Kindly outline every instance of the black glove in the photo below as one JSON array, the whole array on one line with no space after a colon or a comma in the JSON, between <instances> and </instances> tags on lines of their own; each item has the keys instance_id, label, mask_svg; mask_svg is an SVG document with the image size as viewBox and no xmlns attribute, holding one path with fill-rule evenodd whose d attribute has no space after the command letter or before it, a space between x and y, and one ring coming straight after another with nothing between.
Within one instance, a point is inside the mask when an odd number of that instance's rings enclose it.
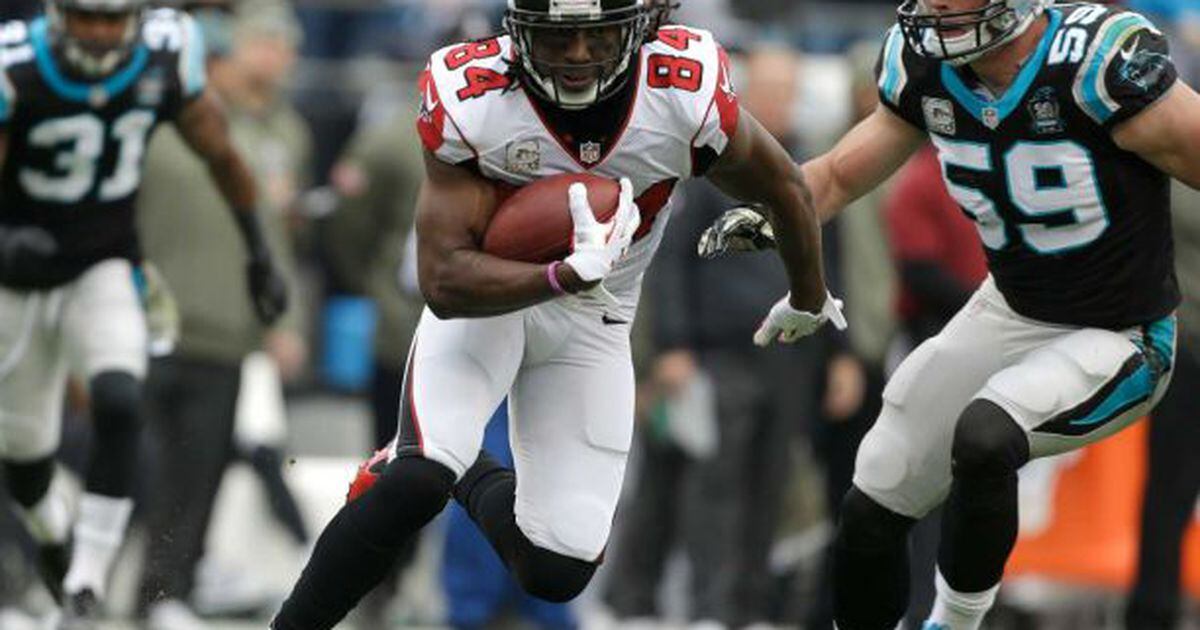
<instances>
[{"instance_id":1,"label":"black glove","mask_svg":"<svg viewBox=\"0 0 1200 630\"><path fill-rule=\"evenodd\" d=\"M698 243L698 253L701 258L710 259L730 252L755 251L773 249L776 245L772 226L766 216L765 207L755 204L730 209L717 218L712 225L703 232Z\"/></svg>"},{"instance_id":2,"label":"black glove","mask_svg":"<svg viewBox=\"0 0 1200 630\"><path fill-rule=\"evenodd\" d=\"M56 240L49 232L39 227L31 226L0 228L0 281L21 285L29 284L44 273L48 262L57 254L59 249Z\"/></svg>"},{"instance_id":3,"label":"black glove","mask_svg":"<svg viewBox=\"0 0 1200 630\"><path fill-rule=\"evenodd\" d=\"M268 257L262 256L252 257L247 266L248 285L253 305L257 316L262 323L269 326L278 320L288 308L288 297L287 286Z\"/></svg>"}]
</instances>

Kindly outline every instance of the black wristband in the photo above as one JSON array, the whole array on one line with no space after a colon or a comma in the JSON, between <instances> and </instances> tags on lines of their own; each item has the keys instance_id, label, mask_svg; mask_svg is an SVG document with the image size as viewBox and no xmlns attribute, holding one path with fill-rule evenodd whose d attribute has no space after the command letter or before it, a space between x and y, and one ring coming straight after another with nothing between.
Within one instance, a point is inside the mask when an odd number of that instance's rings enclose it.
<instances>
[{"instance_id":1,"label":"black wristband","mask_svg":"<svg viewBox=\"0 0 1200 630\"><path fill-rule=\"evenodd\" d=\"M234 216L245 243L251 260L266 260L270 258L269 250L263 235L261 224L255 211L244 209L234 209Z\"/></svg>"}]
</instances>

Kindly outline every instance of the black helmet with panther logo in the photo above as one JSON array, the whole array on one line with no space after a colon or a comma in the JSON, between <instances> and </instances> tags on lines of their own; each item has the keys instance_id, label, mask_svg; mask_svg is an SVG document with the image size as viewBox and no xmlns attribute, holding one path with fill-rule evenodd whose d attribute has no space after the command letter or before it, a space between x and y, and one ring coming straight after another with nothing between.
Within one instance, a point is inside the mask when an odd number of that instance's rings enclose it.
<instances>
[{"instance_id":1,"label":"black helmet with panther logo","mask_svg":"<svg viewBox=\"0 0 1200 630\"><path fill-rule=\"evenodd\" d=\"M512 38L518 71L527 86L558 106L568 109L586 108L617 92L624 84L645 36L649 16L645 0L509 0L504 26Z\"/></svg>"}]
</instances>

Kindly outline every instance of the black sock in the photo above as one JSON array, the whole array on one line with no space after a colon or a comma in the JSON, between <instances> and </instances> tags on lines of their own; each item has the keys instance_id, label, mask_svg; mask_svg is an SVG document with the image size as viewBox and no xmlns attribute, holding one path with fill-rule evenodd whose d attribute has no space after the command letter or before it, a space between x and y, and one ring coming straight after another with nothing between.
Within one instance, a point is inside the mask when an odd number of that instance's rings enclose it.
<instances>
[{"instance_id":1,"label":"black sock","mask_svg":"<svg viewBox=\"0 0 1200 630\"><path fill-rule=\"evenodd\" d=\"M597 567L597 563L569 557L538 547L529 540L517 525L514 511L516 480L514 471L504 467L486 452L481 452L476 462L464 475L454 490L455 499L462 505L474 522L478 525L497 553L527 593L548 601L561 602L574 598L589 582Z\"/></svg>"},{"instance_id":2,"label":"black sock","mask_svg":"<svg viewBox=\"0 0 1200 630\"><path fill-rule=\"evenodd\" d=\"M976 400L969 404L956 427L952 454L953 480L944 510L938 560L940 572L950 586L958 592L971 593L986 591L998 584L1018 534L1018 470L1029 458L1028 440L1022 428L1001 408L990 401Z\"/></svg>"},{"instance_id":3,"label":"black sock","mask_svg":"<svg viewBox=\"0 0 1200 630\"><path fill-rule=\"evenodd\" d=\"M142 423L140 418L142 388L140 383L132 374L110 370L93 377L90 386L93 422L93 439L86 476L86 488L88 492L109 497L123 498L132 496L137 477Z\"/></svg>"},{"instance_id":4,"label":"black sock","mask_svg":"<svg viewBox=\"0 0 1200 630\"><path fill-rule=\"evenodd\" d=\"M1011 475L988 477L955 477L944 511L938 559L939 570L950 586L959 592L972 593L986 591L1000 582L1006 561L1014 546L1018 532L1018 509L1017 502L1018 480L1015 470Z\"/></svg>"},{"instance_id":5,"label":"black sock","mask_svg":"<svg viewBox=\"0 0 1200 630\"><path fill-rule=\"evenodd\" d=\"M370 490L342 508L321 534L311 557L290 596L284 603L273 624L275 630L327 630L335 625L375 586L384 579L405 543L440 512L449 498L454 482L454 473L442 465L424 458L411 457L394 460Z\"/></svg>"},{"instance_id":6,"label":"black sock","mask_svg":"<svg viewBox=\"0 0 1200 630\"><path fill-rule=\"evenodd\" d=\"M52 456L28 463L22 463L7 461L3 462L7 490L14 501L26 509L31 509L45 497L51 486L55 471L55 461Z\"/></svg>"},{"instance_id":7,"label":"black sock","mask_svg":"<svg viewBox=\"0 0 1200 630\"><path fill-rule=\"evenodd\" d=\"M909 594L908 534L916 520L887 510L856 488L852 488L843 502L838 530L834 543L834 614L839 630L893 630L906 611Z\"/></svg>"},{"instance_id":8,"label":"black sock","mask_svg":"<svg viewBox=\"0 0 1200 630\"><path fill-rule=\"evenodd\" d=\"M467 512L470 517L476 522L500 555L507 560L514 550L514 533L516 529L514 509L516 480L514 471L506 467L485 451L481 451L477 460L465 473L454 489L454 498Z\"/></svg>"}]
</instances>

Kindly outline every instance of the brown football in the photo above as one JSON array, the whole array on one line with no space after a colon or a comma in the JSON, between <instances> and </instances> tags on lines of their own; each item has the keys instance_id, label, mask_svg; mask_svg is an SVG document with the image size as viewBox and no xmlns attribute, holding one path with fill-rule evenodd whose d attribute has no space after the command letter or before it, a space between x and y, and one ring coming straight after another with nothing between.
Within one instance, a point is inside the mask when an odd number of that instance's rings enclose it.
<instances>
[{"instance_id":1,"label":"brown football","mask_svg":"<svg viewBox=\"0 0 1200 630\"><path fill-rule=\"evenodd\" d=\"M615 215L619 201L620 188L618 181L586 173L572 173L552 176L538 180L518 189L500 203L485 231L482 246L483 251L504 259L535 263L547 263L564 258L569 254L573 225L569 211L568 188L577 181L587 186L590 205L597 221L606 222Z\"/></svg>"}]
</instances>

